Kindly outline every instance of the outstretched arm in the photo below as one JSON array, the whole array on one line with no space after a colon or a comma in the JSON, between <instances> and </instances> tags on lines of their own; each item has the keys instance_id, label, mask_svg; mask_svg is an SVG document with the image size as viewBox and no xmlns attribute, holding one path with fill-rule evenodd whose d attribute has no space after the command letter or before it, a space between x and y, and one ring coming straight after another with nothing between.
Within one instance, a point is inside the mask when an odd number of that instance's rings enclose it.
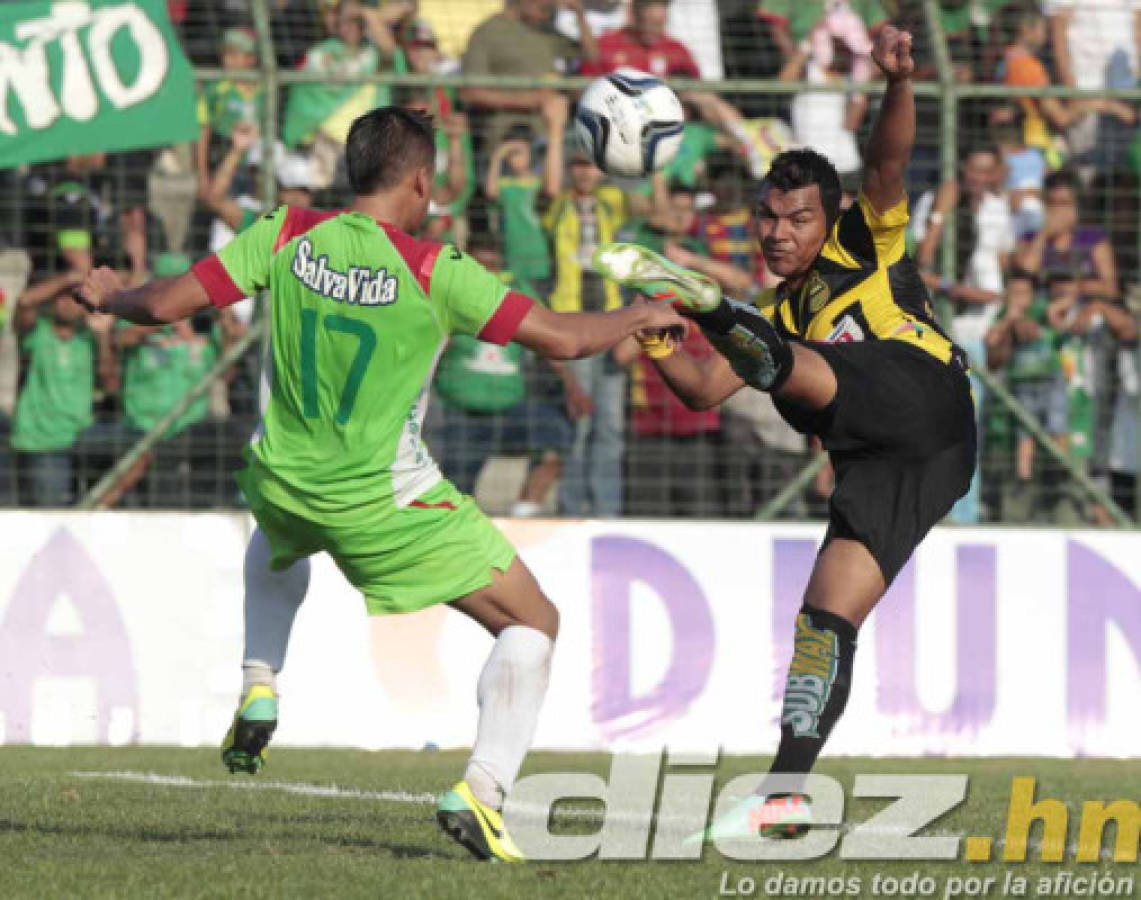
<instances>
[{"instance_id":1,"label":"outstretched arm","mask_svg":"<svg viewBox=\"0 0 1141 900\"><path fill-rule=\"evenodd\" d=\"M888 80L878 118L865 151L865 172L863 182L863 192L877 212L884 213L896 206L904 198L904 177L914 143L916 126L914 98L911 83L915 67L911 52L912 39L911 34L886 24L876 35L873 58Z\"/></svg>"},{"instance_id":2,"label":"outstretched arm","mask_svg":"<svg viewBox=\"0 0 1141 900\"><path fill-rule=\"evenodd\" d=\"M189 273L173 278L153 280L136 288L123 289L119 276L110 268L101 267L91 271L76 292L76 299L92 312L107 313L140 325L164 325L187 318L211 306L205 289L194 274Z\"/></svg>"},{"instance_id":3,"label":"outstretched arm","mask_svg":"<svg viewBox=\"0 0 1141 900\"><path fill-rule=\"evenodd\" d=\"M556 359L572 359L586 357L612 348L637 331L644 329L687 329L687 322L666 303L636 305L605 313L556 313L538 304L534 305L522 320L514 338L520 344L546 357Z\"/></svg>"}]
</instances>

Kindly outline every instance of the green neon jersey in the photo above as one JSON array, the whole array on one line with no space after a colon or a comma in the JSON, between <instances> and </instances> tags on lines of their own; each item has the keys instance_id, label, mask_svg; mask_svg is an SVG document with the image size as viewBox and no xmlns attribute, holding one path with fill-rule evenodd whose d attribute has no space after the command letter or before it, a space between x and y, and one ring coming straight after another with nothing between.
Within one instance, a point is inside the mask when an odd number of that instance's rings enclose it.
<instances>
[{"instance_id":1,"label":"green neon jersey","mask_svg":"<svg viewBox=\"0 0 1141 900\"><path fill-rule=\"evenodd\" d=\"M269 471L278 485L272 502L316 518L379 502L398 508L409 505L442 478L422 439L421 429L434 370L450 335L463 334L506 345L533 303L529 298L508 291L499 278L453 247L415 239L395 228L357 212L329 212L283 207L262 218L216 254L193 268L214 304L220 307L263 289L269 290L271 319L270 395L250 450L255 462Z\"/></svg>"}]
</instances>

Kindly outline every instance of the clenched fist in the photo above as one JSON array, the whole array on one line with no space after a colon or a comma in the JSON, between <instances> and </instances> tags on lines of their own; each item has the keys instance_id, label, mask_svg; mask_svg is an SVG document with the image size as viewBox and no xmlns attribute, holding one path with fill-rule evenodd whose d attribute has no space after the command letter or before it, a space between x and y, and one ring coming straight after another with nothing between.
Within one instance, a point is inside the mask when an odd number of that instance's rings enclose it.
<instances>
[{"instance_id":1,"label":"clenched fist","mask_svg":"<svg viewBox=\"0 0 1141 900\"><path fill-rule=\"evenodd\" d=\"M905 80L911 77L915 70L915 62L911 55L912 45L912 36L909 32L900 30L890 25L885 25L877 32L872 51L872 57L884 74L889 82Z\"/></svg>"},{"instance_id":2,"label":"clenched fist","mask_svg":"<svg viewBox=\"0 0 1141 900\"><path fill-rule=\"evenodd\" d=\"M111 268L104 266L93 269L89 272L74 293L75 299L82 305L91 312L103 312L108 298L113 294L123 289L124 286L118 274Z\"/></svg>"}]
</instances>

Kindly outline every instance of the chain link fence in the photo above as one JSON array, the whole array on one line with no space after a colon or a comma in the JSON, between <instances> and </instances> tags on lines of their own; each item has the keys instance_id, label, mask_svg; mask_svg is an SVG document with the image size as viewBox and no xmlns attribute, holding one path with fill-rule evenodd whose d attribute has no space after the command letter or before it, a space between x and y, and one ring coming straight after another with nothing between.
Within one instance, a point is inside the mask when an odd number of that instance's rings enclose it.
<instances>
[{"instance_id":1,"label":"chain link fence","mask_svg":"<svg viewBox=\"0 0 1141 900\"><path fill-rule=\"evenodd\" d=\"M390 2L383 5L282 0L187 2L169 5L196 74L203 137L194 145L58 161L0 173L0 282L7 321L0 344L0 503L21 506L233 507L241 504L232 476L257 421L264 325L256 298L175 328L90 331L66 299L71 277L93 263L113 265L131 280L178 273L279 202L338 209L350 200L340 155L349 121L371 106L394 103L431 112L439 126L436 194L424 236L460 244L514 285L559 309L605 309L627 300L581 265L597 242L621 238L648 243L687 265L713 270L735 296L772 283L754 242L751 195L775 153L803 143L829 155L850 195L859 188L860 149L877 111L878 86L869 55L871 35L889 21L913 31L917 68L918 138L908 179L912 210L909 241L952 333L972 356L984 443L978 484L954 512L955 521L1126 524L1134 514L1138 451L1136 338L1141 256L1135 43L1094 51L1088 36L1112 6L989 2L715 3L697 0L555 6L547 0ZM494 513L584 515L820 518L826 509L830 473L816 449L786 427L764 395L745 391L716 410L694 414L672 398L635 346L557 368L517 350L457 340L443 357L425 430L443 471ZM575 154L559 109L594 74L630 62L670 77L690 115L682 152L657 183L612 182ZM45 380L75 388L57 396L42 390Z\"/></svg>"}]
</instances>

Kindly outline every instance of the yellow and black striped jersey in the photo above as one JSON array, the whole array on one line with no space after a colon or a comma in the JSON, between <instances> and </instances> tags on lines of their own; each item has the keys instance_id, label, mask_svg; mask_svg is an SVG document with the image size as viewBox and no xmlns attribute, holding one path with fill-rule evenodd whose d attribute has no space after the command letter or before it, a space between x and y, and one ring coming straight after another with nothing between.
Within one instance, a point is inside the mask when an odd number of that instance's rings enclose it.
<instances>
[{"instance_id":1,"label":"yellow and black striped jersey","mask_svg":"<svg viewBox=\"0 0 1141 900\"><path fill-rule=\"evenodd\" d=\"M805 284L794 295L784 284L762 292L756 303L786 337L829 343L882 339L898 340L913 344L945 363L954 361L965 368L965 357L938 325L927 289L913 260L905 252L905 230L908 220L906 197L891 209L879 214L862 191L853 205L839 217Z\"/></svg>"}]
</instances>

